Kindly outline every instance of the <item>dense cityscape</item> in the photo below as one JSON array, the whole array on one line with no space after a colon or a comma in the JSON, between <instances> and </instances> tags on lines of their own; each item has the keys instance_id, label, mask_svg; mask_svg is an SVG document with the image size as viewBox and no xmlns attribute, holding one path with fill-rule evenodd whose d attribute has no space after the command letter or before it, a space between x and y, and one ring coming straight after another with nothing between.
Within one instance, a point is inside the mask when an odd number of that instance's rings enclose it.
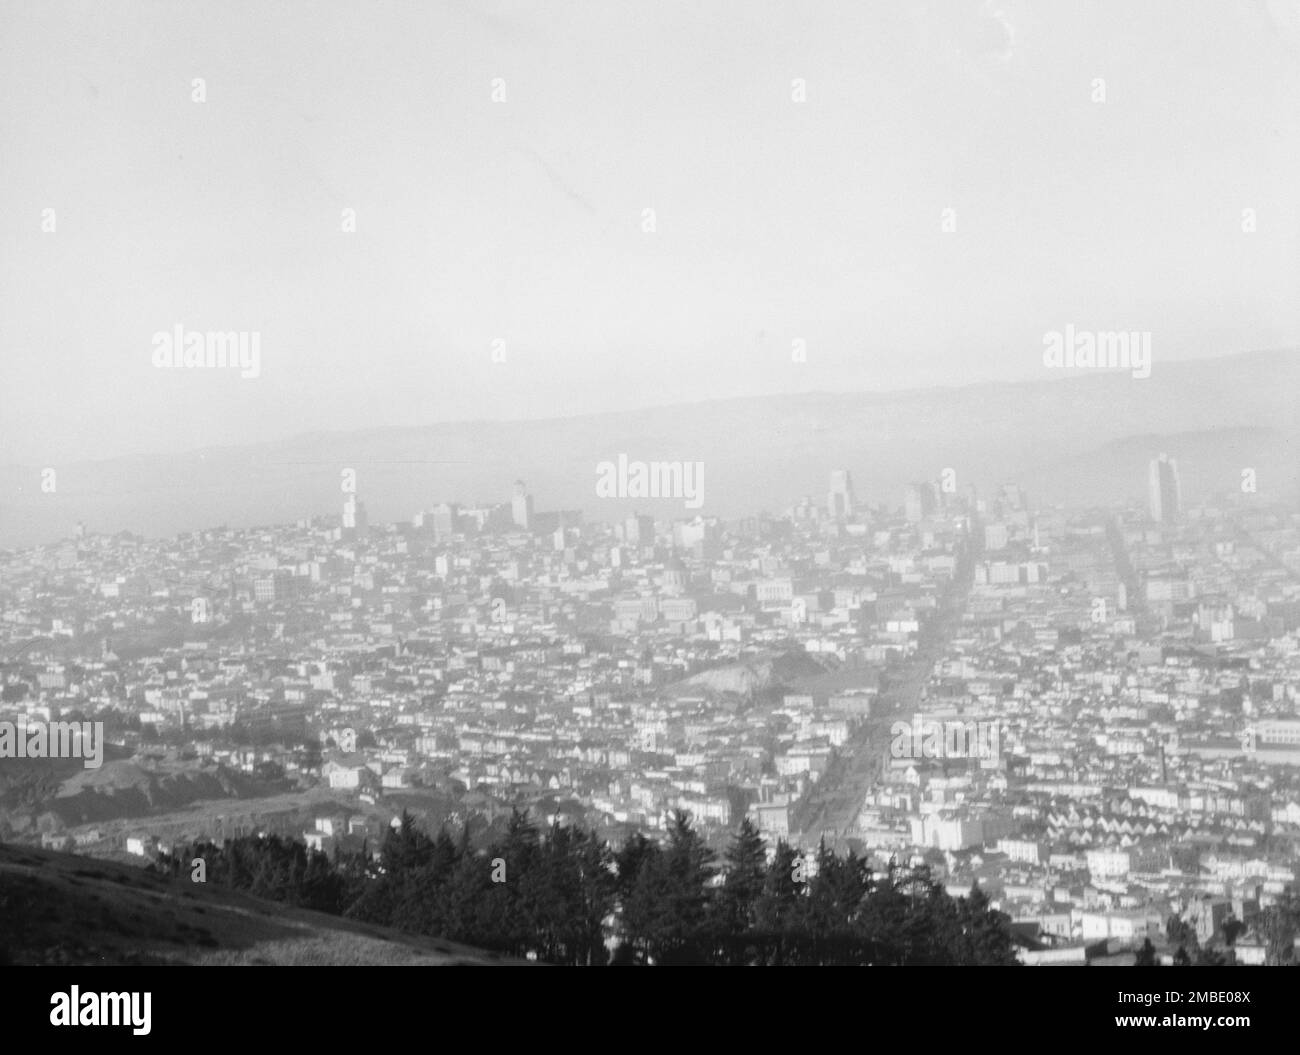
<instances>
[{"instance_id":1,"label":"dense cityscape","mask_svg":"<svg viewBox=\"0 0 1300 1055\"><path fill-rule=\"evenodd\" d=\"M1185 506L1175 459L1153 457L1144 508L1040 508L1014 483L986 495L957 487L951 470L907 488L899 508L862 502L846 469L830 471L825 496L734 522L701 515L671 521L638 514L609 524L574 510L540 512L522 481L500 505L436 505L399 524L370 524L351 469L342 468L341 514L265 528L218 528L162 539L85 530L58 544L0 554L0 730L0 841L142 863L172 859L177 848L277 837L340 860L380 860L397 832L449 833L486 847L527 817L545 829L595 833L618 853L634 841L680 839L683 821L720 861L740 829L762 836L767 863L792 861L806 883L829 854L848 854L877 873L919 868L955 895L974 890L1007 919L1020 963L1077 963L1147 956L1162 962L1279 963L1296 956L1294 885L1300 849L1300 515L1250 493ZM14 751L27 729L67 722L103 723L102 760L39 759L54 750Z\"/></svg>"}]
</instances>

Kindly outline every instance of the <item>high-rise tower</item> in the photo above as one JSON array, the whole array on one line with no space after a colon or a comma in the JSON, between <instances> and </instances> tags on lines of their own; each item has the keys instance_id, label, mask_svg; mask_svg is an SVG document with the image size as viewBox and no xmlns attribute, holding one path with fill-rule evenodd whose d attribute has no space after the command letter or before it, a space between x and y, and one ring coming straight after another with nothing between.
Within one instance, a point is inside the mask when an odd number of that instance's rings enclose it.
<instances>
[{"instance_id":1,"label":"high-rise tower","mask_svg":"<svg viewBox=\"0 0 1300 1055\"><path fill-rule=\"evenodd\" d=\"M514 491L511 504L512 520L515 526L528 530L532 527L533 515L533 497L526 492L526 486L523 481L516 481L514 485Z\"/></svg>"},{"instance_id":2,"label":"high-rise tower","mask_svg":"<svg viewBox=\"0 0 1300 1055\"><path fill-rule=\"evenodd\" d=\"M828 511L830 516L834 518L852 516L855 508L855 501L850 472L845 469L831 470L830 475L828 497Z\"/></svg>"},{"instance_id":3,"label":"high-rise tower","mask_svg":"<svg viewBox=\"0 0 1300 1055\"><path fill-rule=\"evenodd\" d=\"M1181 510L1181 492L1176 460L1168 457L1166 453L1161 453L1158 458L1149 463L1148 495L1151 518L1158 522L1171 522L1177 519Z\"/></svg>"}]
</instances>

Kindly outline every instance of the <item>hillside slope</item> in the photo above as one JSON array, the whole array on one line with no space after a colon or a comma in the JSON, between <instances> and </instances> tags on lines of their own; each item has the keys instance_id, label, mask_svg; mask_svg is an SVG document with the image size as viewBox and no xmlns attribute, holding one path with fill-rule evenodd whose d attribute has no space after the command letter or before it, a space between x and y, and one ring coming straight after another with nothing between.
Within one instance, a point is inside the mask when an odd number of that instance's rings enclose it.
<instances>
[{"instance_id":1,"label":"hillside slope","mask_svg":"<svg viewBox=\"0 0 1300 1055\"><path fill-rule=\"evenodd\" d=\"M219 887L160 877L137 867L27 847L0 845L0 964L126 965L131 964L221 965L502 965L520 962L451 942L409 935L314 912L290 908Z\"/></svg>"}]
</instances>

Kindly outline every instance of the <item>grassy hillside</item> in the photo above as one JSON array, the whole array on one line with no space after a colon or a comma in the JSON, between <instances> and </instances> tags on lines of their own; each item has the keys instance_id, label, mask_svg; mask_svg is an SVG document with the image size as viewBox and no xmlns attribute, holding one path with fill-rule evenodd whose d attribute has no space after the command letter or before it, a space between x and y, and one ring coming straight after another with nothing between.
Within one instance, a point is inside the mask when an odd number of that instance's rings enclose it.
<instances>
[{"instance_id":1,"label":"grassy hillside","mask_svg":"<svg viewBox=\"0 0 1300 1055\"><path fill-rule=\"evenodd\" d=\"M156 876L138 867L32 848L0 845L0 963L100 965L151 964L204 965L499 965L519 962L447 941L405 935L390 930L284 906L212 886Z\"/></svg>"}]
</instances>

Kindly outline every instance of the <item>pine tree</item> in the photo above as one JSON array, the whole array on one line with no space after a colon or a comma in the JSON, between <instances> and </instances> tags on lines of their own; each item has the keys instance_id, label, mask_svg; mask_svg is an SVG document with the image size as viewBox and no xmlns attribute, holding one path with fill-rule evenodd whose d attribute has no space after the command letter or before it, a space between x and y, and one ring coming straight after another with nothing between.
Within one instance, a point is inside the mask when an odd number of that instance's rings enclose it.
<instances>
[{"instance_id":1,"label":"pine tree","mask_svg":"<svg viewBox=\"0 0 1300 1055\"><path fill-rule=\"evenodd\" d=\"M624 917L628 935L634 946L658 964L698 963L706 961L713 946L711 899L708 885L713 873L711 866L712 853L692 826L689 813L675 810L670 816L667 843L659 852L646 856L641 863L634 886L624 906Z\"/></svg>"},{"instance_id":2,"label":"pine tree","mask_svg":"<svg viewBox=\"0 0 1300 1055\"><path fill-rule=\"evenodd\" d=\"M866 949L867 961L873 964L892 965L908 962L910 953L908 933L909 899L903 888L903 875L892 858L884 875L874 882L859 917L858 926Z\"/></svg>"},{"instance_id":3,"label":"pine tree","mask_svg":"<svg viewBox=\"0 0 1300 1055\"><path fill-rule=\"evenodd\" d=\"M461 855L441 892L442 902L439 911L446 924L445 937L455 941L500 951L507 950L508 937L494 911L489 858L466 852Z\"/></svg>"},{"instance_id":4,"label":"pine tree","mask_svg":"<svg viewBox=\"0 0 1300 1055\"><path fill-rule=\"evenodd\" d=\"M576 951L577 962L588 965L602 965L608 957L604 941L606 920L613 912L616 902L616 878L613 871L613 856L607 844L593 832L581 833L576 854L579 869L580 909L577 918L579 943Z\"/></svg>"},{"instance_id":5,"label":"pine tree","mask_svg":"<svg viewBox=\"0 0 1300 1055\"><path fill-rule=\"evenodd\" d=\"M861 963L865 957L856 924L870 886L870 871L865 862L851 852L845 859L829 851L822 839L816 855L816 874L810 882L805 912L807 941L812 945L808 957L815 963Z\"/></svg>"},{"instance_id":6,"label":"pine tree","mask_svg":"<svg viewBox=\"0 0 1300 1055\"><path fill-rule=\"evenodd\" d=\"M620 908L621 944L616 956L616 962L641 963L649 954L660 895L662 850L638 831L630 837L616 855L615 891Z\"/></svg>"},{"instance_id":7,"label":"pine tree","mask_svg":"<svg viewBox=\"0 0 1300 1055\"><path fill-rule=\"evenodd\" d=\"M766 873L766 847L761 835L749 818L744 817L725 855L725 878L718 895L718 920L726 950L724 954L729 962L741 962L746 942L757 921L758 904L763 892Z\"/></svg>"},{"instance_id":8,"label":"pine tree","mask_svg":"<svg viewBox=\"0 0 1300 1055\"><path fill-rule=\"evenodd\" d=\"M493 927L502 946L521 956L531 951L539 953L544 924L542 904L545 898L546 877L542 872L539 832L526 811L512 809L503 840L493 844L487 855L489 867L494 860L504 860L505 883L492 882L488 914L494 921Z\"/></svg>"},{"instance_id":9,"label":"pine tree","mask_svg":"<svg viewBox=\"0 0 1300 1055\"><path fill-rule=\"evenodd\" d=\"M801 855L783 840L779 840L765 877L763 890L756 908L756 931L762 944L765 962L778 965L786 963L796 944L803 886L794 880L795 867Z\"/></svg>"},{"instance_id":10,"label":"pine tree","mask_svg":"<svg viewBox=\"0 0 1300 1055\"><path fill-rule=\"evenodd\" d=\"M1010 965L1018 962L1011 935L1009 916L992 908L988 896L974 883L970 893L959 901L959 913L964 941L965 962L980 965Z\"/></svg>"},{"instance_id":11,"label":"pine tree","mask_svg":"<svg viewBox=\"0 0 1300 1055\"><path fill-rule=\"evenodd\" d=\"M385 871L396 873L413 871L429 861L432 849L432 842L425 833L416 827L414 817L404 809L396 826L388 830L381 851L381 863Z\"/></svg>"},{"instance_id":12,"label":"pine tree","mask_svg":"<svg viewBox=\"0 0 1300 1055\"><path fill-rule=\"evenodd\" d=\"M713 946L712 890L711 881L717 873L712 865L715 856L693 826L689 812L675 809L670 817L668 846L664 858L668 866L670 879L672 922L668 932L671 936L669 948L665 950L665 962L695 963L704 961Z\"/></svg>"},{"instance_id":13,"label":"pine tree","mask_svg":"<svg viewBox=\"0 0 1300 1055\"><path fill-rule=\"evenodd\" d=\"M615 860L617 876L617 894L621 900L627 900L636 884L639 875L646 862L658 852L658 846L645 837L640 831L628 838L616 855Z\"/></svg>"}]
</instances>

